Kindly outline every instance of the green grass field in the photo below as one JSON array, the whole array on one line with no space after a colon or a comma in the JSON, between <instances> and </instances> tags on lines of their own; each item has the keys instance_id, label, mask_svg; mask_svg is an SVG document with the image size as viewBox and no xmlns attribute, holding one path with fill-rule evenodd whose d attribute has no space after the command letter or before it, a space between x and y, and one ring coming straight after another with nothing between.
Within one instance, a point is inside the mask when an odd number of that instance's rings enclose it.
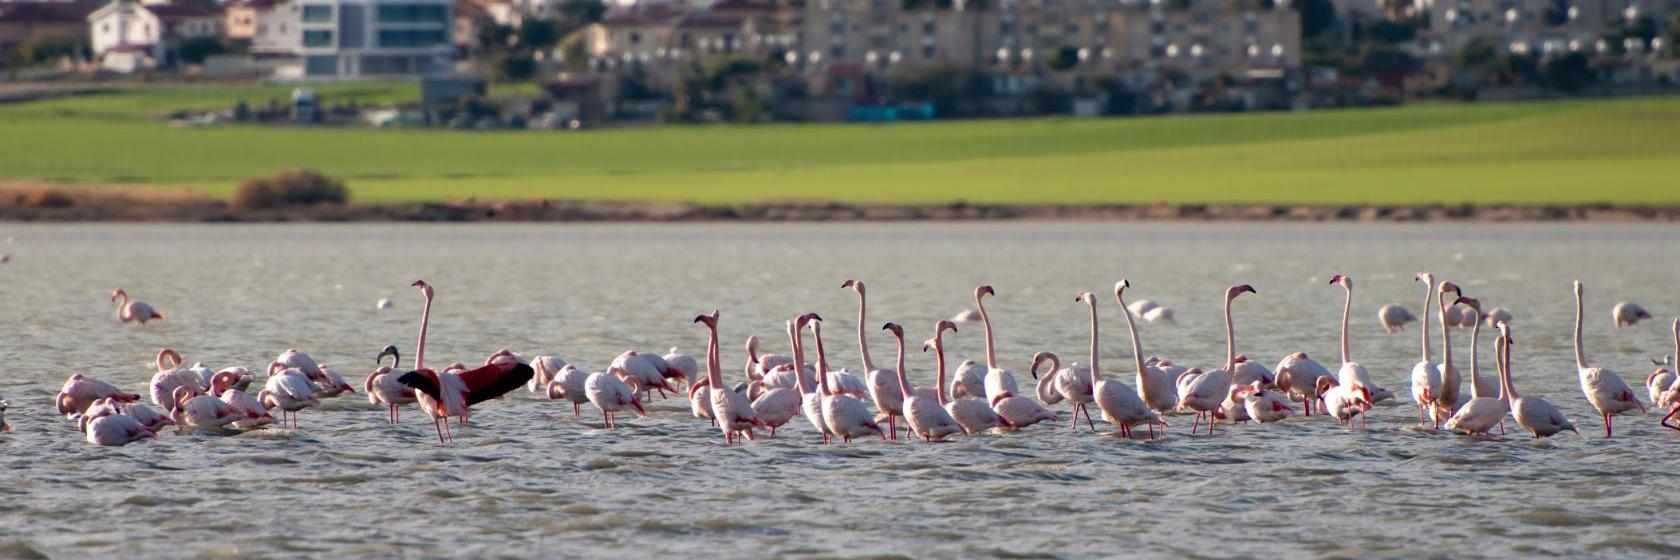
<instances>
[{"instance_id":1,"label":"green grass field","mask_svg":"<svg viewBox=\"0 0 1680 560\"><path fill-rule=\"evenodd\" d=\"M235 127L169 128L157 116L178 109L224 108L241 98L256 104L287 96L287 87L183 86L0 106L0 179L70 183L188 186L224 196L243 178L304 166L347 179L358 202L482 198L580 198L724 203L804 199L913 203L961 200L992 203L1197 202L1352 203L1680 203L1680 97L1492 104L1416 104L1404 108L1091 120L1047 119L878 125L685 126L572 133ZM325 100L383 102L416 98L413 85L375 83L322 86Z\"/></svg>"}]
</instances>

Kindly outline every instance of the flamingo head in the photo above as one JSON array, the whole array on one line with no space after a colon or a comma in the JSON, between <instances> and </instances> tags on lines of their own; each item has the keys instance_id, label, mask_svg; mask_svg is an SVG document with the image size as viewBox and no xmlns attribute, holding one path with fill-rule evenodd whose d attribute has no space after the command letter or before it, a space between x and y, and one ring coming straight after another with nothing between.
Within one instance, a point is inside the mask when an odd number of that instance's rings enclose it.
<instances>
[{"instance_id":1,"label":"flamingo head","mask_svg":"<svg viewBox=\"0 0 1680 560\"><path fill-rule=\"evenodd\" d=\"M1443 295L1451 291L1456 297L1462 297L1462 290L1456 284L1449 281L1442 281L1439 285L1438 292Z\"/></svg>"},{"instance_id":2,"label":"flamingo head","mask_svg":"<svg viewBox=\"0 0 1680 560\"><path fill-rule=\"evenodd\" d=\"M389 356L393 357L393 364L391 367L394 369L400 361L400 356L398 348L394 345L386 345L376 357L376 365L382 362L384 357Z\"/></svg>"},{"instance_id":3,"label":"flamingo head","mask_svg":"<svg viewBox=\"0 0 1680 560\"><path fill-rule=\"evenodd\" d=\"M213 375L210 381L211 389L212 394L220 395L234 385L240 378L237 373L224 370Z\"/></svg>"},{"instance_id":4,"label":"flamingo head","mask_svg":"<svg viewBox=\"0 0 1680 560\"><path fill-rule=\"evenodd\" d=\"M1055 354L1051 352L1039 352L1034 354L1030 371L1035 380L1039 378L1038 370L1042 362L1047 361L1052 362L1050 373L1055 373L1059 369L1059 357Z\"/></svg>"},{"instance_id":5,"label":"flamingo head","mask_svg":"<svg viewBox=\"0 0 1680 560\"><path fill-rule=\"evenodd\" d=\"M1414 277L1414 281L1418 282L1422 282L1428 285L1433 285L1433 275L1428 272L1419 272Z\"/></svg>"},{"instance_id":6,"label":"flamingo head","mask_svg":"<svg viewBox=\"0 0 1680 560\"><path fill-rule=\"evenodd\" d=\"M1465 296L1460 296L1454 301L1453 305L1463 305L1479 313L1481 310L1481 305L1478 299Z\"/></svg>"},{"instance_id":7,"label":"flamingo head","mask_svg":"<svg viewBox=\"0 0 1680 560\"><path fill-rule=\"evenodd\" d=\"M434 296L434 289L424 280L416 280L410 286L419 288L425 298L430 299Z\"/></svg>"},{"instance_id":8,"label":"flamingo head","mask_svg":"<svg viewBox=\"0 0 1680 560\"><path fill-rule=\"evenodd\" d=\"M716 329L719 316L719 310L715 310L709 314L703 314L696 317L693 322L705 324L709 329Z\"/></svg>"},{"instance_id":9,"label":"flamingo head","mask_svg":"<svg viewBox=\"0 0 1680 560\"><path fill-rule=\"evenodd\" d=\"M1095 297L1089 292L1081 292L1076 295L1075 301L1079 303L1085 303L1094 306L1095 304ZM1117 289L1117 296L1118 294L1118 287Z\"/></svg>"},{"instance_id":10,"label":"flamingo head","mask_svg":"<svg viewBox=\"0 0 1680 560\"><path fill-rule=\"evenodd\" d=\"M861 296L865 294L865 286L863 282L858 280L848 279L843 282L840 288L849 288Z\"/></svg>"},{"instance_id":11,"label":"flamingo head","mask_svg":"<svg viewBox=\"0 0 1680 560\"><path fill-rule=\"evenodd\" d=\"M903 335L903 328L896 323L888 322L883 325L882 330L892 332L895 337L902 339Z\"/></svg>"},{"instance_id":12,"label":"flamingo head","mask_svg":"<svg viewBox=\"0 0 1680 560\"><path fill-rule=\"evenodd\" d=\"M993 287L989 285L981 285L975 289L975 299L978 300L985 296L991 295L995 295L995 291Z\"/></svg>"},{"instance_id":13,"label":"flamingo head","mask_svg":"<svg viewBox=\"0 0 1680 560\"><path fill-rule=\"evenodd\" d=\"M796 329L803 330L811 321L820 321L823 319L816 313L806 313L796 317L795 321L794 321Z\"/></svg>"},{"instance_id":14,"label":"flamingo head","mask_svg":"<svg viewBox=\"0 0 1680 560\"><path fill-rule=\"evenodd\" d=\"M287 366L284 362L275 361L270 364L265 375L272 377L278 372L282 372L289 368Z\"/></svg>"},{"instance_id":15,"label":"flamingo head","mask_svg":"<svg viewBox=\"0 0 1680 560\"><path fill-rule=\"evenodd\" d=\"M1321 396L1332 388L1336 387L1338 385L1338 381L1334 377L1328 376L1319 377L1315 385L1315 391Z\"/></svg>"},{"instance_id":16,"label":"flamingo head","mask_svg":"<svg viewBox=\"0 0 1680 560\"><path fill-rule=\"evenodd\" d=\"M949 320L941 320L936 323L935 330L936 331L935 335L936 339L942 336L943 333L948 330L953 333L959 332L955 323Z\"/></svg>"},{"instance_id":17,"label":"flamingo head","mask_svg":"<svg viewBox=\"0 0 1680 560\"><path fill-rule=\"evenodd\" d=\"M1129 279L1123 279L1115 283L1114 291L1117 299L1121 297L1124 290L1130 287Z\"/></svg>"},{"instance_id":18,"label":"flamingo head","mask_svg":"<svg viewBox=\"0 0 1680 560\"><path fill-rule=\"evenodd\" d=\"M1244 293L1252 293L1257 294L1257 290L1250 285L1246 284L1232 286L1227 292L1227 300L1233 300L1240 295Z\"/></svg>"},{"instance_id":19,"label":"flamingo head","mask_svg":"<svg viewBox=\"0 0 1680 560\"><path fill-rule=\"evenodd\" d=\"M1336 274L1330 279L1329 284L1334 285L1340 284L1346 288L1352 289L1352 281L1350 277L1340 274Z\"/></svg>"}]
</instances>

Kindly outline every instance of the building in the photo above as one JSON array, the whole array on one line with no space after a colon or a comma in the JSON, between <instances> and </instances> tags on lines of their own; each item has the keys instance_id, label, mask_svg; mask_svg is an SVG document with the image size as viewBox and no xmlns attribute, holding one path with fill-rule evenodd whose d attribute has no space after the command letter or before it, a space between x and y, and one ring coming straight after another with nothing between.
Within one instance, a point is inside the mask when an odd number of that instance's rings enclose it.
<instances>
[{"instance_id":1,"label":"building","mask_svg":"<svg viewBox=\"0 0 1680 560\"><path fill-rule=\"evenodd\" d=\"M138 3L125 0L117 0L87 15L90 32L90 45L96 59L103 68L119 72L129 72L170 64L172 51L183 40L202 37L219 37L225 20L219 7L211 3L189 2L162 2Z\"/></svg>"},{"instance_id":2,"label":"building","mask_svg":"<svg viewBox=\"0 0 1680 560\"><path fill-rule=\"evenodd\" d=\"M1659 29L1680 7L1680 0L1435 0L1426 12L1427 24L1418 37L1418 51L1446 58L1461 50L1472 41L1482 38L1494 41L1503 51L1513 54L1533 54L1546 57L1574 52L1596 55L1637 56L1663 50L1661 34L1654 38L1610 37L1616 29L1635 25L1647 19Z\"/></svg>"},{"instance_id":3,"label":"building","mask_svg":"<svg viewBox=\"0 0 1680 560\"><path fill-rule=\"evenodd\" d=\"M284 6L285 0L234 0L224 4L225 19L224 28L225 37L233 40L254 41L259 34L266 34L266 29L262 24L263 17Z\"/></svg>"},{"instance_id":4,"label":"building","mask_svg":"<svg viewBox=\"0 0 1680 560\"><path fill-rule=\"evenodd\" d=\"M260 33L253 42L253 53L260 55L283 57L289 60L277 66L276 76L283 79L354 79L370 77L431 75L452 70L454 18L452 0L294 0L271 12L273 16L260 18L258 25L269 33Z\"/></svg>"},{"instance_id":5,"label":"building","mask_svg":"<svg viewBox=\"0 0 1680 560\"><path fill-rule=\"evenodd\" d=\"M0 2L0 60L12 50L30 41L49 40L60 40L80 42L88 42L89 26L87 17L98 5L81 2Z\"/></svg>"}]
</instances>

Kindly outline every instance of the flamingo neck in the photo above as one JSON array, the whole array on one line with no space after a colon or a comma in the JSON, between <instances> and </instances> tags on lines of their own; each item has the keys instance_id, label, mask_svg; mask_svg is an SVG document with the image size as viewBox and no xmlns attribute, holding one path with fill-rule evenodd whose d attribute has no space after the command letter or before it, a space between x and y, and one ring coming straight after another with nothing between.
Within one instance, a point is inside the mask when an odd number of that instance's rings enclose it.
<instances>
[{"instance_id":1,"label":"flamingo neck","mask_svg":"<svg viewBox=\"0 0 1680 560\"><path fill-rule=\"evenodd\" d=\"M1673 360L1669 366L1677 373L1677 377L1680 377L1680 317L1674 320L1672 327L1674 338L1674 345L1675 351Z\"/></svg>"},{"instance_id":2,"label":"flamingo neck","mask_svg":"<svg viewBox=\"0 0 1680 560\"><path fill-rule=\"evenodd\" d=\"M985 342L985 351L988 368L997 369L997 364L995 354L994 340L991 322L989 318L989 314L983 302L983 297L978 293L975 298L977 308L982 318Z\"/></svg>"},{"instance_id":3,"label":"flamingo neck","mask_svg":"<svg viewBox=\"0 0 1680 560\"><path fill-rule=\"evenodd\" d=\"M714 390L723 389L723 383L720 364L718 334L716 324L708 324L709 334L707 353L707 370L708 380Z\"/></svg>"},{"instance_id":4,"label":"flamingo neck","mask_svg":"<svg viewBox=\"0 0 1680 560\"><path fill-rule=\"evenodd\" d=\"M1574 331L1574 351L1578 369L1586 369L1588 366L1585 358L1582 339L1583 301L1582 289L1577 288L1575 294L1576 309ZM1680 363L1680 356L1676 356L1677 363Z\"/></svg>"},{"instance_id":5,"label":"flamingo neck","mask_svg":"<svg viewBox=\"0 0 1680 560\"><path fill-rule=\"evenodd\" d=\"M1100 381L1099 348L1098 316L1094 297L1088 301L1090 309L1091 337L1090 342L1090 357L1091 381L1093 385ZM1053 375L1055 370L1051 370Z\"/></svg>"},{"instance_id":6,"label":"flamingo neck","mask_svg":"<svg viewBox=\"0 0 1680 560\"><path fill-rule=\"evenodd\" d=\"M896 369L896 375L900 384L902 397L907 400L912 396L913 388L907 377L905 355L905 346L903 335L895 332L897 352Z\"/></svg>"},{"instance_id":7,"label":"flamingo neck","mask_svg":"<svg viewBox=\"0 0 1680 560\"><path fill-rule=\"evenodd\" d=\"M859 349L863 365L864 372L874 371L874 367L872 359L868 349L865 325L866 325L866 297L860 290L859 295L860 301L858 313L857 328Z\"/></svg>"},{"instance_id":8,"label":"flamingo neck","mask_svg":"<svg viewBox=\"0 0 1680 560\"><path fill-rule=\"evenodd\" d=\"M1472 328L1470 351L1471 366L1470 369L1472 398L1479 398L1483 397L1478 389L1479 383L1479 376L1478 349L1480 322L1480 313L1476 314L1477 322Z\"/></svg>"},{"instance_id":9,"label":"flamingo neck","mask_svg":"<svg viewBox=\"0 0 1680 560\"><path fill-rule=\"evenodd\" d=\"M788 324L788 334L792 348L794 362L792 366L795 376L798 389L802 395L811 393L813 389L807 384L803 371L804 357L802 345L803 336L801 328L794 324Z\"/></svg>"},{"instance_id":10,"label":"flamingo neck","mask_svg":"<svg viewBox=\"0 0 1680 560\"><path fill-rule=\"evenodd\" d=\"M936 391L939 403L942 407L949 403L949 398L947 392L946 364L942 342L936 336L933 346L935 353L937 371L936 382Z\"/></svg>"},{"instance_id":11,"label":"flamingo neck","mask_svg":"<svg viewBox=\"0 0 1680 560\"><path fill-rule=\"evenodd\" d=\"M1438 297L1436 302L1438 305L1438 320L1441 327L1442 349L1442 358L1441 372L1444 380L1448 372L1452 367L1452 350L1450 338L1450 329L1445 321L1445 312L1450 306L1443 297Z\"/></svg>"},{"instance_id":12,"label":"flamingo neck","mask_svg":"<svg viewBox=\"0 0 1680 560\"><path fill-rule=\"evenodd\" d=\"M1227 333L1227 359L1225 367L1227 372L1234 373L1235 367L1235 359L1236 353L1234 339L1234 324L1232 316L1232 302L1235 294L1226 296L1224 307L1225 324Z\"/></svg>"},{"instance_id":13,"label":"flamingo neck","mask_svg":"<svg viewBox=\"0 0 1680 560\"><path fill-rule=\"evenodd\" d=\"M1502 392L1499 398L1507 403L1520 397L1516 392L1511 377L1511 367L1509 355L1510 347L1502 334L1497 345L1497 351L1499 355L1496 360L1499 367L1498 372L1500 379Z\"/></svg>"},{"instance_id":14,"label":"flamingo neck","mask_svg":"<svg viewBox=\"0 0 1680 560\"><path fill-rule=\"evenodd\" d=\"M832 395L831 389L829 385L828 374L828 367L826 360L824 345L821 336L820 323L813 323L813 336L818 354L817 367L818 383L819 393L824 396Z\"/></svg>"},{"instance_id":15,"label":"flamingo neck","mask_svg":"<svg viewBox=\"0 0 1680 560\"><path fill-rule=\"evenodd\" d=\"M1135 321L1131 314L1128 310L1121 294L1117 293L1117 301L1123 313L1122 314L1126 321L1131 340L1135 362L1140 378L1140 390L1143 382L1150 378L1144 374L1146 368L1140 337L1135 328ZM1094 308L1093 310L1093 333L1095 333L1095 326L1096 322Z\"/></svg>"},{"instance_id":16,"label":"flamingo neck","mask_svg":"<svg viewBox=\"0 0 1680 560\"><path fill-rule=\"evenodd\" d=\"M757 343L756 337L748 337L746 344L746 349L748 356L748 365L757 364L759 361Z\"/></svg>"},{"instance_id":17,"label":"flamingo neck","mask_svg":"<svg viewBox=\"0 0 1680 560\"><path fill-rule=\"evenodd\" d=\"M1342 316L1340 343L1341 345L1341 359L1343 363L1351 363L1349 336L1349 319L1351 311L1352 289L1351 285L1343 284L1345 292L1344 310Z\"/></svg>"},{"instance_id":18,"label":"flamingo neck","mask_svg":"<svg viewBox=\"0 0 1680 560\"><path fill-rule=\"evenodd\" d=\"M1422 308L1426 315L1421 323L1420 340L1420 362L1428 363L1430 354L1429 339L1429 322L1427 316L1427 312L1433 305L1434 285L1433 276L1427 274L1422 276L1426 289L1426 294L1424 306Z\"/></svg>"},{"instance_id":19,"label":"flamingo neck","mask_svg":"<svg viewBox=\"0 0 1680 560\"><path fill-rule=\"evenodd\" d=\"M415 360L415 370L425 369L423 365L426 345L429 322L429 314L433 297L431 293L426 293L422 314L422 321L419 332Z\"/></svg>"}]
</instances>

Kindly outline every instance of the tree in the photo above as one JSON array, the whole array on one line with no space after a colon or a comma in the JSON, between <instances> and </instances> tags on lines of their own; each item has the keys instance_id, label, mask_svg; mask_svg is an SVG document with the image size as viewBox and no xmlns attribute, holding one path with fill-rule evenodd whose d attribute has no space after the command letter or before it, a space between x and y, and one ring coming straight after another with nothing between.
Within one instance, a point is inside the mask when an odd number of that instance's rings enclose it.
<instances>
[{"instance_id":1,"label":"tree","mask_svg":"<svg viewBox=\"0 0 1680 560\"><path fill-rule=\"evenodd\" d=\"M606 6L604 0L567 0L561 7L561 13L568 19L580 26L598 22L602 19L606 10Z\"/></svg>"},{"instance_id":2,"label":"tree","mask_svg":"<svg viewBox=\"0 0 1680 560\"><path fill-rule=\"evenodd\" d=\"M1669 20L1666 27L1667 32L1666 37L1666 43L1670 56L1680 56L1680 12L1676 12Z\"/></svg>"},{"instance_id":3,"label":"tree","mask_svg":"<svg viewBox=\"0 0 1680 560\"><path fill-rule=\"evenodd\" d=\"M38 34L30 37L17 46L12 56L20 65L27 65L51 63L67 56L78 58L87 58L90 50L85 40L48 34Z\"/></svg>"},{"instance_id":4,"label":"tree","mask_svg":"<svg viewBox=\"0 0 1680 560\"><path fill-rule=\"evenodd\" d=\"M1476 37L1468 42L1455 56L1455 62L1457 66L1467 69L1486 69L1491 68L1497 63L1500 53L1499 44L1489 37Z\"/></svg>"},{"instance_id":5,"label":"tree","mask_svg":"<svg viewBox=\"0 0 1680 560\"><path fill-rule=\"evenodd\" d=\"M1055 51L1055 56L1049 61L1048 66L1054 70L1066 70L1073 67L1079 63L1078 53L1078 49L1073 47L1063 47Z\"/></svg>"},{"instance_id":6,"label":"tree","mask_svg":"<svg viewBox=\"0 0 1680 560\"><path fill-rule=\"evenodd\" d=\"M1573 93L1581 91L1596 81L1597 76L1593 71L1585 54L1574 52L1563 56L1554 58L1545 64L1544 71L1544 78L1547 86L1566 92Z\"/></svg>"},{"instance_id":7,"label":"tree","mask_svg":"<svg viewBox=\"0 0 1680 560\"><path fill-rule=\"evenodd\" d=\"M201 64L208 56L225 53L225 49L220 40L214 37L194 37L182 41L175 49L175 55L179 61L190 64Z\"/></svg>"},{"instance_id":8,"label":"tree","mask_svg":"<svg viewBox=\"0 0 1680 560\"><path fill-rule=\"evenodd\" d=\"M530 80L536 74L536 63L529 53L511 53L501 58L497 66L498 76L502 81L521 82Z\"/></svg>"},{"instance_id":9,"label":"tree","mask_svg":"<svg viewBox=\"0 0 1680 560\"><path fill-rule=\"evenodd\" d=\"M1384 20L1368 26L1367 32L1374 40L1392 44L1410 41L1416 37L1416 28L1408 23L1399 23Z\"/></svg>"},{"instance_id":10,"label":"tree","mask_svg":"<svg viewBox=\"0 0 1680 560\"><path fill-rule=\"evenodd\" d=\"M1303 39L1314 37L1331 29L1335 26L1337 19L1334 6L1330 0L1304 0L1295 4L1301 12L1301 26Z\"/></svg>"},{"instance_id":11,"label":"tree","mask_svg":"<svg viewBox=\"0 0 1680 560\"><path fill-rule=\"evenodd\" d=\"M532 18L523 20L518 29L517 33L519 45L524 48L540 50L550 48L559 42L561 35L554 21Z\"/></svg>"}]
</instances>

